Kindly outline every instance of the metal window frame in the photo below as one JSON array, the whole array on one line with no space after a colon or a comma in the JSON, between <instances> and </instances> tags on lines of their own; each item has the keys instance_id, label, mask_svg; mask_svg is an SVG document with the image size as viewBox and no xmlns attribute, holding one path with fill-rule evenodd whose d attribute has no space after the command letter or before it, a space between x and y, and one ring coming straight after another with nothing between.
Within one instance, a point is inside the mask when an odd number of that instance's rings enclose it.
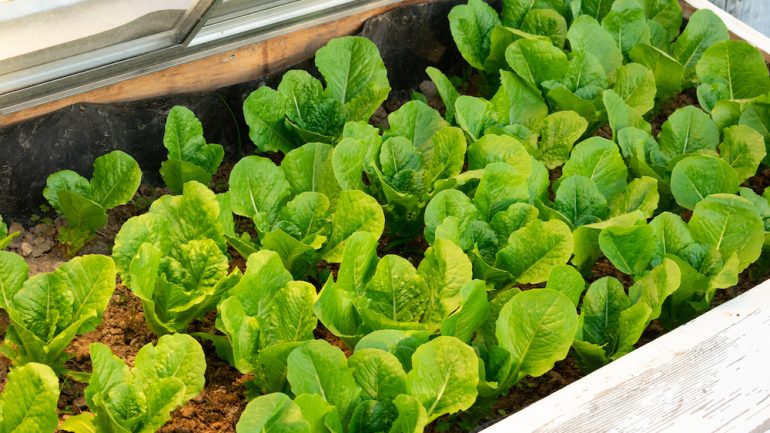
<instances>
[{"instance_id":1,"label":"metal window frame","mask_svg":"<svg viewBox=\"0 0 770 433\"><path fill-rule=\"evenodd\" d=\"M235 13L227 20L215 19L210 27L206 28L207 11L211 10L215 0L207 0L205 9L198 16L187 23L186 33L179 43L171 47L159 48L146 52L141 51L157 41L141 41L145 46L139 46L138 41L131 41L135 45L122 47L124 54L133 54L121 59L119 55L109 58L111 47L85 54L91 56L79 60L76 56L63 60L59 70L68 72L65 76L54 77L26 87L0 94L0 115L8 114L139 76L248 45L296 30L298 26L315 25L336 20L346 15L397 3L404 0L295 0L289 3L284 0L269 8L256 8ZM99 65L99 60L110 59L109 63ZM194 40L199 35L206 35L205 39ZM28 74L34 72L29 69L21 72ZM51 63L41 67L53 68ZM185 32L181 28L176 37ZM78 71L78 66L88 68Z\"/></svg>"}]
</instances>

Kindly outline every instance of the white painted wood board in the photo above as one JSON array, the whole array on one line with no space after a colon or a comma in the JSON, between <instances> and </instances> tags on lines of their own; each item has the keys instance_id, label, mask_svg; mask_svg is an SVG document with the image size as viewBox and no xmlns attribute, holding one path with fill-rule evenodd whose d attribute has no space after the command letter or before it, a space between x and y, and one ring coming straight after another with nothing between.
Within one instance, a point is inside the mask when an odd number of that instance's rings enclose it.
<instances>
[{"instance_id":1,"label":"white painted wood board","mask_svg":"<svg viewBox=\"0 0 770 433\"><path fill-rule=\"evenodd\" d=\"M632 433L686 432L699 433L756 433L770 431L770 280L597 371L486 429L484 433L522 433L527 432L550 433L599 433L603 432Z\"/></svg>"}]
</instances>

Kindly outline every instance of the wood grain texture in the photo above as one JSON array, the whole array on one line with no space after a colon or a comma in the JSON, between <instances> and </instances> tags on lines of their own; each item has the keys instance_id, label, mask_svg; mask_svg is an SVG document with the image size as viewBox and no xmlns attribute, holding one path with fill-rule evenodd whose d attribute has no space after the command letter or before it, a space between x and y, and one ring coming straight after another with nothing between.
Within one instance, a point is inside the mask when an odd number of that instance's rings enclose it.
<instances>
[{"instance_id":1,"label":"wood grain texture","mask_svg":"<svg viewBox=\"0 0 770 433\"><path fill-rule=\"evenodd\" d=\"M42 115L80 102L99 103L123 102L165 95L212 90L226 86L253 80L312 57L317 50L333 38L356 33L367 19L397 7L421 3L429 3L436 0L404 0L342 17L338 19L308 26L304 24L283 29L273 37L242 47L150 73L9 114L0 115L0 127Z\"/></svg>"},{"instance_id":2,"label":"wood grain texture","mask_svg":"<svg viewBox=\"0 0 770 433\"><path fill-rule=\"evenodd\" d=\"M486 429L482 433L596 433L600 432L637 433L686 432L709 433L757 433L770 431L770 339L770 280L597 371Z\"/></svg>"}]
</instances>

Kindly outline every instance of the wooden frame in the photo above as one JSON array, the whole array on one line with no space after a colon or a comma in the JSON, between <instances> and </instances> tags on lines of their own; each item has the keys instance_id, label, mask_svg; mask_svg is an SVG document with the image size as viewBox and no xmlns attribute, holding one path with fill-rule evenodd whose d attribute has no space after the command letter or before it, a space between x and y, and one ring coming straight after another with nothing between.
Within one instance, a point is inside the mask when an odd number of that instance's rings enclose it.
<instances>
[{"instance_id":1,"label":"wooden frame","mask_svg":"<svg viewBox=\"0 0 770 433\"><path fill-rule=\"evenodd\" d=\"M123 102L165 95L199 91L207 91L255 79L312 57L313 53L332 38L353 33L359 30L367 19L396 7L419 3L426 3L436 0L383 0L372 5L359 7L351 12L340 13L261 35L257 41L219 53L208 55L180 64L173 65L157 70L149 70L138 76L113 83L107 83L103 86L18 111L0 114L0 126L5 126L42 115L78 103L100 103ZM742 39L759 46L770 46L770 39L725 12L706 0L680 0L686 17L695 10L704 8L714 11L727 25L733 37ZM770 55L765 53L766 58L770 61Z\"/></svg>"},{"instance_id":2,"label":"wooden frame","mask_svg":"<svg viewBox=\"0 0 770 433\"><path fill-rule=\"evenodd\" d=\"M313 57L314 52L333 38L358 32L367 19L397 7L420 3L428 3L436 0L382 0L372 4L360 6L350 11L341 12L260 35L250 43L218 53L203 56L181 64L171 65L158 70L149 70L138 76L105 85L101 87L14 112L0 114L0 127L5 126L42 115L78 103L105 103L129 101L165 95L211 90L255 79Z\"/></svg>"}]
</instances>

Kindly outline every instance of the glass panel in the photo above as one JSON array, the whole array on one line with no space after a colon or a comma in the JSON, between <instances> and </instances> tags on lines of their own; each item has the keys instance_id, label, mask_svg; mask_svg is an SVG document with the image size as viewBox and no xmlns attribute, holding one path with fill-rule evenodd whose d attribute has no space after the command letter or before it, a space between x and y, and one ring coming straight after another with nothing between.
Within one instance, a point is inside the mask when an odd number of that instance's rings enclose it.
<instances>
[{"instance_id":1,"label":"glass panel","mask_svg":"<svg viewBox=\"0 0 770 433\"><path fill-rule=\"evenodd\" d=\"M308 19L322 15L330 11L361 4L370 3L376 0L279 0L275 1L255 0L224 0L215 4L208 16L210 17L188 45L194 46L222 40L241 34L271 27L277 25L289 25L298 20Z\"/></svg>"},{"instance_id":2,"label":"glass panel","mask_svg":"<svg viewBox=\"0 0 770 433\"><path fill-rule=\"evenodd\" d=\"M7 0L0 0L0 53L0 74L5 74L132 41L153 37L156 43L150 44L155 48L173 45L180 37L179 32L201 0Z\"/></svg>"},{"instance_id":3,"label":"glass panel","mask_svg":"<svg viewBox=\"0 0 770 433\"><path fill-rule=\"evenodd\" d=\"M269 8L298 1L299 0L218 0L211 8L207 14L206 23L208 25L234 18L245 13L251 13Z\"/></svg>"}]
</instances>

